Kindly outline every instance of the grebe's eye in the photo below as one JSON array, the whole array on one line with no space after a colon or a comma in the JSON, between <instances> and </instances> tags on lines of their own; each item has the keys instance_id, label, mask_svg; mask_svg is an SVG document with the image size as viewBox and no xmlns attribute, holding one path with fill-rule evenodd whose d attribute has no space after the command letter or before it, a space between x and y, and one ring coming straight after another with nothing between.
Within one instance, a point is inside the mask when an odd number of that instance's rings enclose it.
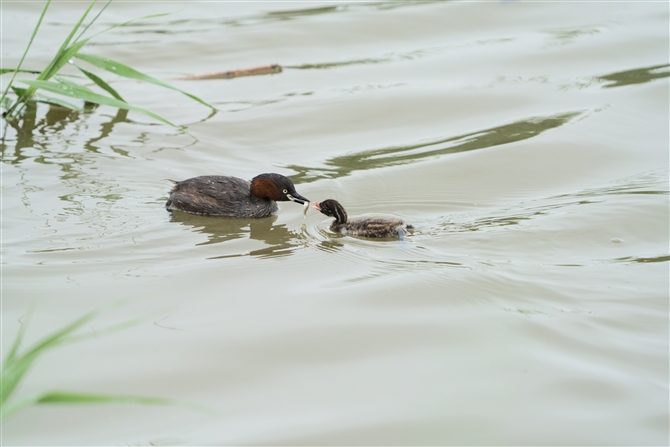
<instances>
[{"instance_id":1,"label":"grebe's eye","mask_svg":"<svg viewBox=\"0 0 670 447\"><path fill-rule=\"evenodd\" d=\"M287 188L286 190L285 188L283 191L284 194L287 194L288 192Z\"/></svg>"}]
</instances>

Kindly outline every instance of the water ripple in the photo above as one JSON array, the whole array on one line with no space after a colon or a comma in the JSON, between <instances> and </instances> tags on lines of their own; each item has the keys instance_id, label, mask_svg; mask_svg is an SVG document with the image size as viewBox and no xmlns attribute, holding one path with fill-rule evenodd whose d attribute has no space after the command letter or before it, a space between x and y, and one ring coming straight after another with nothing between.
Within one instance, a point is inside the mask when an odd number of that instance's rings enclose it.
<instances>
[{"instance_id":1,"label":"water ripple","mask_svg":"<svg viewBox=\"0 0 670 447\"><path fill-rule=\"evenodd\" d=\"M417 162L427 158L493 147L524 140L535 137L549 130L558 128L570 122L584 112L570 112L557 115L527 118L503 125L459 135L421 143L364 151L348 155L333 157L324 162L326 167L318 168L295 165L285 166L298 172L290 177L296 183L309 183L324 178L338 178L347 176L356 171L373 169Z\"/></svg>"}]
</instances>

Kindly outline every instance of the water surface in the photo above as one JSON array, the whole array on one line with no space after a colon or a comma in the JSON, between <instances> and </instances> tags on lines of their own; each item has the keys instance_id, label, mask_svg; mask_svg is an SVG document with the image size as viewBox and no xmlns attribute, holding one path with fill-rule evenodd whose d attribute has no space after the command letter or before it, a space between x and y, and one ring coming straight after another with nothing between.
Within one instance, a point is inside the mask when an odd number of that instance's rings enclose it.
<instances>
[{"instance_id":1,"label":"water surface","mask_svg":"<svg viewBox=\"0 0 670 447\"><path fill-rule=\"evenodd\" d=\"M98 318L86 331L158 311L156 318L124 331L61 348L39 360L17 392L18 398L54 389L168 397L210 408L207 414L182 406L45 406L29 408L3 421L2 443L15 445L216 444L668 445L669 162L668 3L426 2L316 3L123 3L112 3L98 27L171 10L170 16L140 22L99 36L86 51L115 59L162 79L278 63L284 67L282 74L213 81L170 81L216 106L216 114L176 93L118 79L113 85L127 98L187 128L197 139L138 114L102 107L84 114L39 104L18 123L3 124L2 169L2 348L7 351L24 315L33 307L26 346L89 311L123 299L129 303ZM226 220L165 212L169 180L216 173L250 178L263 171L290 175L301 194L317 202L330 197L342 202L350 216L387 215L403 218L418 228L402 242L354 239L329 232L329 219L313 210L303 219L301 206L284 202L277 217L259 220ZM24 67L41 69L82 12L81 3L54 3ZM3 66L15 66L39 13L40 4L2 2Z\"/></svg>"}]
</instances>

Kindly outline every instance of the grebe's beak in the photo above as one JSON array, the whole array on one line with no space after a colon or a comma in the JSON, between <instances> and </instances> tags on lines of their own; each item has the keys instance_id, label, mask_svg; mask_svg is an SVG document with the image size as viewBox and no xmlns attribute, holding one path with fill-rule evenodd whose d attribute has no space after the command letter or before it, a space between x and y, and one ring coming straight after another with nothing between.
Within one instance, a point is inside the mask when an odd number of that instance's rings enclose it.
<instances>
[{"instance_id":1,"label":"grebe's beak","mask_svg":"<svg viewBox=\"0 0 670 447\"><path fill-rule=\"evenodd\" d=\"M309 203L310 201L296 192L296 193L293 194L287 193L286 196L289 200L297 203L302 204Z\"/></svg>"}]
</instances>

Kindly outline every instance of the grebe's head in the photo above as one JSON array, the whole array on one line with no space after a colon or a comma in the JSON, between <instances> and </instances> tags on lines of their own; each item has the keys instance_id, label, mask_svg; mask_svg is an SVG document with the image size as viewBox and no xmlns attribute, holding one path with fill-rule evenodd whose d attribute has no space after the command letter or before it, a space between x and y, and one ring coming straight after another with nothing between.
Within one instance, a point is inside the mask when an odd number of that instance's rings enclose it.
<instances>
[{"instance_id":1,"label":"grebe's head","mask_svg":"<svg viewBox=\"0 0 670 447\"><path fill-rule=\"evenodd\" d=\"M341 204L335 200L331 199L327 199L319 203L313 203L312 206L319 211L327 216L334 217L338 223L347 223L347 215L345 210Z\"/></svg>"},{"instance_id":2,"label":"grebe's head","mask_svg":"<svg viewBox=\"0 0 670 447\"><path fill-rule=\"evenodd\" d=\"M252 179L250 188L251 194L257 197L277 201L292 201L301 204L309 203L309 200L297 193L293 184L290 179L282 175L274 173L265 173L257 176Z\"/></svg>"}]
</instances>

